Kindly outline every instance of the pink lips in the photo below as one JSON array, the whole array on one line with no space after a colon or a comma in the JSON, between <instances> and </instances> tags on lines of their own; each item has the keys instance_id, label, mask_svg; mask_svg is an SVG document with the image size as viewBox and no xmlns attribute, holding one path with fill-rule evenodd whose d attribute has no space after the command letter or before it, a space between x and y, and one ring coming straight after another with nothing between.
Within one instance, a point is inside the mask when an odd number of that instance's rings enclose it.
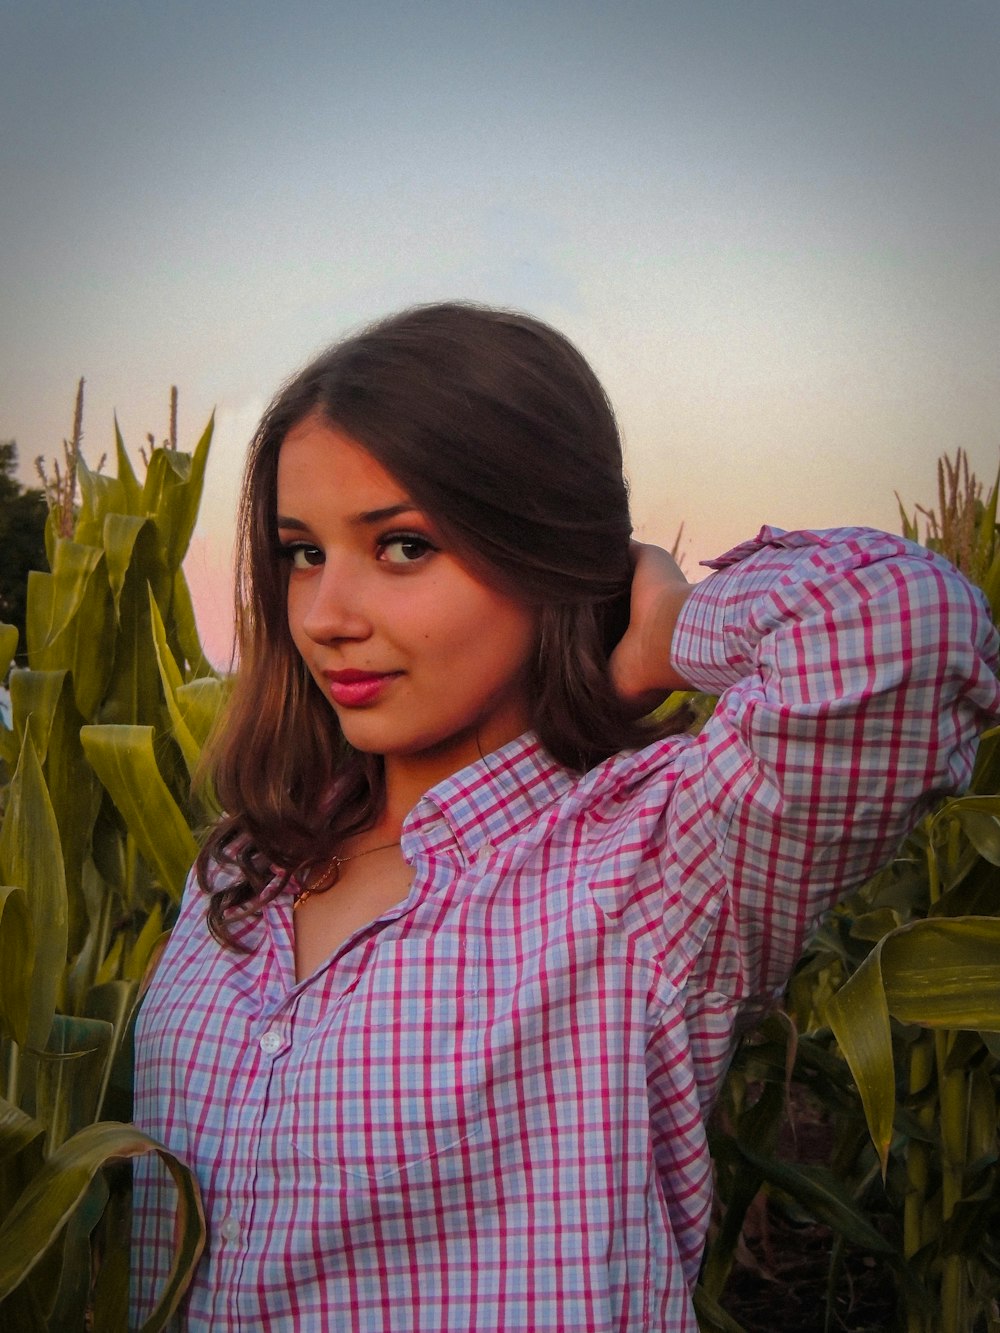
<instances>
[{"instance_id":1,"label":"pink lips","mask_svg":"<svg viewBox=\"0 0 1000 1333\"><path fill-rule=\"evenodd\" d=\"M380 695L388 683L400 673L373 673L350 669L336 671L326 671L322 673L328 681L328 687L331 698L335 704L347 707L358 707L373 703Z\"/></svg>"}]
</instances>

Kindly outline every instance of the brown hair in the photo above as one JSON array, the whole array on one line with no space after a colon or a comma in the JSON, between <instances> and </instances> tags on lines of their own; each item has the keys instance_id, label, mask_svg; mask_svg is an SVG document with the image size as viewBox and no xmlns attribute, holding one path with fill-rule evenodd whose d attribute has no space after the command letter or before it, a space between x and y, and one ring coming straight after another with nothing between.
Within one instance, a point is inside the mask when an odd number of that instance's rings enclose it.
<instances>
[{"instance_id":1,"label":"brown hair","mask_svg":"<svg viewBox=\"0 0 1000 1333\"><path fill-rule=\"evenodd\" d=\"M376 822L384 799L381 759L354 751L343 739L333 710L312 680L291 640L286 617L287 562L277 559L276 483L278 452L288 430L315 412L358 442L396 479L478 577L539 611L539 641L531 688L534 727L544 747L562 764L580 773L621 749L636 747L683 725L678 719L656 728L631 716L612 687L607 656L625 627L630 579L630 519L619 435L611 405L587 361L562 334L525 314L453 302L412 308L335 345L288 382L267 409L249 449L238 519L236 616L240 666L230 707L209 761L224 815L212 831L198 859L199 882L213 894L209 920L218 937L233 942L225 920L235 907L252 912L291 875L327 860L346 839ZM220 865L234 872L220 891L216 875Z\"/></svg>"}]
</instances>

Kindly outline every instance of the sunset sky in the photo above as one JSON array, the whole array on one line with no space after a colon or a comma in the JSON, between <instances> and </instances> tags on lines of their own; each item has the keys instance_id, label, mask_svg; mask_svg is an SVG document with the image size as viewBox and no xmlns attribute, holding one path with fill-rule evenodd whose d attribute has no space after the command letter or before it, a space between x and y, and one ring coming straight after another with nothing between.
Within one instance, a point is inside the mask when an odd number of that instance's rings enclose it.
<instances>
[{"instance_id":1,"label":"sunset sky","mask_svg":"<svg viewBox=\"0 0 1000 1333\"><path fill-rule=\"evenodd\" d=\"M26 481L36 454L53 455L69 432L76 379L87 377L85 454L92 463L111 445L114 410L134 454L149 431L166 434L169 385L179 385L181 445L191 447L214 406L219 429L190 570L204 635L217 655L225 649L232 512L244 445L267 399L286 376L339 334L410 302L462 297L530 310L573 336L605 382L624 428L639 533L670 544L682 520L687 570L769 521L787 527L858 522L898 528L894 489L908 502L934 500L936 456L962 445L988 481L1000 462L1000 11L997 0L689 0L500 0L366 0L355 4L209 0L0 0L0 437L17 439Z\"/></svg>"}]
</instances>

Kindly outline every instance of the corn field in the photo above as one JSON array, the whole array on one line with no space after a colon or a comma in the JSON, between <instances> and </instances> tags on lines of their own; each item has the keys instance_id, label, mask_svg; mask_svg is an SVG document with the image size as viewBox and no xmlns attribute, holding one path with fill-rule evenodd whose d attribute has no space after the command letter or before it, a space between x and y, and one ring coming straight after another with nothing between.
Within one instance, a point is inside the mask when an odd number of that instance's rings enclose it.
<instances>
[{"instance_id":1,"label":"corn field","mask_svg":"<svg viewBox=\"0 0 1000 1333\"><path fill-rule=\"evenodd\" d=\"M213 814L192 791L192 779L228 686L203 655L181 565L196 521L212 424L189 455L178 451L175 437L149 454L142 483L116 435L117 476L89 470L76 450L53 491L47 538L49 572L30 575L26 646L0 625L0 678L10 675L11 725L0 729L0 1329L122 1333L127 1329L129 1157L160 1153L177 1183L177 1254L168 1287L142 1333L168 1325L206 1239L197 1186L182 1162L130 1126L131 1032L142 981L173 919L200 830ZM871 1254L894 1285L898 1328L906 1333L998 1333L1000 1329L1000 1135L1000 732L983 739L971 789L928 814L889 866L839 906L812 941L788 987L785 1009L764 1021L735 1057L712 1129L719 1207L695 1301L704 1333L740 1333L724 1302L746 1218L762 1198L830 1227L829 1300L815 1327L837 1329L833 1303L848 1249ZM962 457L941 462L937 510L901 511L905 535L942 550L985 590L997 619L1000 593L996 487L986 498ZM792 1086L819 1107L831 1127L831 1159L823 1166L800 1166L777 1151ZM26 649L27 666L11 664Z\"/></svg>"},{"instance_id":2,"label":"corn field","mask_svg":"<svg viewBox=\"0 0 1000 1333\"><path fill-rule=\"evenodd\" d=\"M144 974L175 911L196 846L194 830L208 817L191 795L191 775L227 688L202 653L182 564L196 520L212 426L189 456L169 447L152 449L141 485L118 437L116 478L89 471L78 454L70 459L81 500L61 485L50 512L45 541L50 572L29 575L26 665L10 669L11 726L0 729L0 755L6 775L0 836L0 1175L0 1327L26 1333L36 1330L125 1330L127 1323L129 1170L121 1164L139 1153L160 1152L177 1183L178 1246L176 1267L148 1330L163 1328L178 1303L205 1241L197 1185L183 1164L131 1126L131 1022ZM18 648L16 631L1 627L0 668L5 676Z\"/></svg>"}]
</instances>

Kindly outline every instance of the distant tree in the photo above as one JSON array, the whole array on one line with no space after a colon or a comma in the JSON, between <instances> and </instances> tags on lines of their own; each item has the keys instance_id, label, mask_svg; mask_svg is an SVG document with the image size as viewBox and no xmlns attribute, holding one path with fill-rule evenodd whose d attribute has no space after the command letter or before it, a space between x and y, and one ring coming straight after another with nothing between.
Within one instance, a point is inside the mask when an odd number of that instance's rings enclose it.
<instances>
[{"instance_id":1,"label":"distant tree","mask_svg":"<svg viewBox=\"0 0 1000 1333\"><path fill-rule=\"evenodd\" d=\"M22 659L26 649L25 626L27 583L29 570L47 570L44 540L44 531L48 508L42 491L23 487L16 478L17 448L15 441L0 442L0 621L17 626L19 634L18 657Z\"/></svg>"}]
</instances>

